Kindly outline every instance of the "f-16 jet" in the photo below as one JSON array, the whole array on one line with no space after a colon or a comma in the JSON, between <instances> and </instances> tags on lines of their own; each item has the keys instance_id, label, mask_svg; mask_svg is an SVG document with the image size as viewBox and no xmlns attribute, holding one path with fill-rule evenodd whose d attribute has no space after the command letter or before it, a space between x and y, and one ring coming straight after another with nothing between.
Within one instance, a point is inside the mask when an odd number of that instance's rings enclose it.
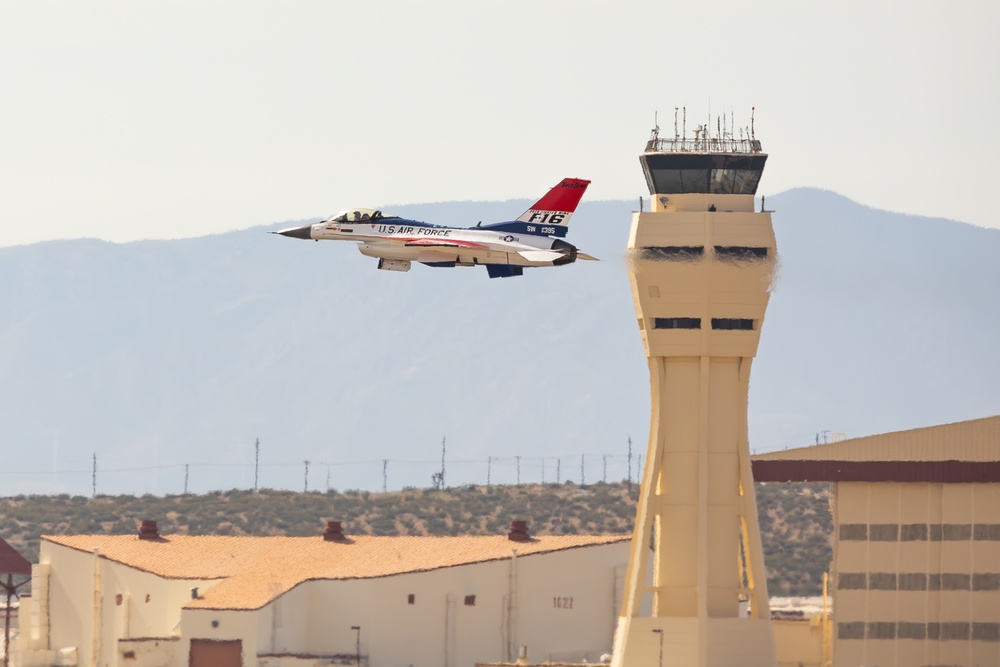
<instances>
[{"instance_id":1,"label":"f-16 jet","mask_svg":"<svg viewBox=\"0 0 1000 667\"><path fill-rule=\"evenodd\" d=\"M321 222L272 232L294 238L318 240L344 240L356 242L361 253L378 259L377 269L408 272L413 261L434 267L485 266L490 278L520 276L525 267L559 266L580 260L596 260L564 240L570 219L591 181L566 177L516 220L462 228L448 227L394 216L378 210L362 208L346 210Z\"/></svg>"}]
</instances>

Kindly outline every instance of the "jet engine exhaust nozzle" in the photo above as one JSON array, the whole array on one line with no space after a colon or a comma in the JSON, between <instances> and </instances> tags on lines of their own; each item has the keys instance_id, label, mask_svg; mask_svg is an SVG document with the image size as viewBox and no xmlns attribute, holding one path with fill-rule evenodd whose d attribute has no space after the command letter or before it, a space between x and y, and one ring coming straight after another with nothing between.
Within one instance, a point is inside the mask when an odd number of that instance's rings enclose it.
<instances>
[{"instance_id":1,"label":"jet engine exhaust nozzle","mask_svg":"<svg viewBox=\"0 0 1000 667\"><path fill-rule=\"evenodd\" d=\"M575 262L577 258L577 248L571 244L560 239L553 241L552 250L563 252L564 256L553 261L552 264L555 266L563 265Z\"/></svg>"}]
</instances>

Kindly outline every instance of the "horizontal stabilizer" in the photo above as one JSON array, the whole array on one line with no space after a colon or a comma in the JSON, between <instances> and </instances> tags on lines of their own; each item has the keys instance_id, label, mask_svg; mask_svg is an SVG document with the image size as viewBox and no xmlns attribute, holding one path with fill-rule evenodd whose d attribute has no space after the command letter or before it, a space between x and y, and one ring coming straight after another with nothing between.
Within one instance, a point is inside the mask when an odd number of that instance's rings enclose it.
<instances>
[{"instance_id":1,"label":"horizontal stabilizer","mask_svg":"<svg viewBox=\"0 0 1000 667\"><path fill-rule=\"evenodd\" d=\"M550 262L564 257L564 253L557 251L539 249L541 250L524 250L518 251L518 254L525 259L532 262Z\"/></svg>"}]
</instances>

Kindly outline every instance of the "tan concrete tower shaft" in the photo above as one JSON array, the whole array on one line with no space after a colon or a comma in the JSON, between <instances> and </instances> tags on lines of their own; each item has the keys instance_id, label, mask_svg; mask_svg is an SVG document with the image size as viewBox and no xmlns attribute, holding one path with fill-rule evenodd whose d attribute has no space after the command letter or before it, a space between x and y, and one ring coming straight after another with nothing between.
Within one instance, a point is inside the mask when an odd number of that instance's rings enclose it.
<instances>
[{"instance_id":1,"label":"tan concrete tower shaft","mask_svg":"<svg viewBox=\"0 0 1000 667\"><path fill-rule=\"evenodd\" d=\"M634 214L629 242L631 291L650 371L651 399L650 436L612 667L774 665L775 657L747 436L747 400L751 363L755 354L772 281L776 247L769 213L755 212L754 193L766 157L757 146L706 146L704 150L648 151L641 157L653 199L652 211Z\"/></svg>"}]
</instances>

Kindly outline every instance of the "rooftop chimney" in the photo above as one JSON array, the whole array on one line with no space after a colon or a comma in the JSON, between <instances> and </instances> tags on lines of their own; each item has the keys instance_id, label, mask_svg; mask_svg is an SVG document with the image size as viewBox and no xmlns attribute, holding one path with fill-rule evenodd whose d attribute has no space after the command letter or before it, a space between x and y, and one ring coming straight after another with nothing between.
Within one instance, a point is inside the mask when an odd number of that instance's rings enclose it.
<instances>
[{"instance_id":1,"label":"rooftop chimney","mask_svg":"<svg viewBox=\"0 0 1000 667\"><path fill-rule=\"evenodd\" d=\"M343 531L341 521L328 521L325 529L323 535L325 541L341 541L345 539L345 536Z\"/></svg>"},{"instance_id":2,"label":"rooftop chimney","mask_svg":"<svg viewBox=\"0 0 1000 667\"><path fill-rule=\"evenodd\" d=\"M142 520L138 533L138 539L153 540L159 539L159 535L156 520Z\"/></svg>"},{"instance_id":3,"label":"rooftop chimney","mask_svg":"<svg viewBox=\"0 0 1000 667\"><path fill-rule=\"evenodd\" d=\"M528 541L529 537L527 525L527 522L523 520L513 520L510 525L510 531L508 535L509 540L519 542Z\"/></svg>"}]
</instances>

